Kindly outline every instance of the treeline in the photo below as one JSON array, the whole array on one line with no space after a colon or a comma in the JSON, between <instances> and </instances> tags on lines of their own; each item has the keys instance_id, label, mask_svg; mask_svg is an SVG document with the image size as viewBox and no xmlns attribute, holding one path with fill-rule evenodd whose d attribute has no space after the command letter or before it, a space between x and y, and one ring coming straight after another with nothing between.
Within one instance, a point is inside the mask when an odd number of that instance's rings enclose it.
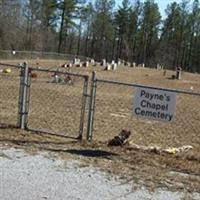
<instances>
[{"instance_id":1,"label":"treeline","mask_svg":"<svg viewBox=\"0 0 200 200\"><path fill-rule=\"evenodd\" d=\"M164 20L161 16L158 5L154 0L147 0L143 3L138 0L123 0L122 6L116 6L114 0L95 0L93 1L85 0L0 0L0 49L35 50L39 51L64 53L87 56L99 60L104 58L108 60L117 60L118 58L139 64L143 63L147 66L154 67L159 64L172 69L179 66L188 71L196 72L200 72L200 5L199 0L184 0L180 3L173 2L167 6Z\"/></svg>"}]
</instances>

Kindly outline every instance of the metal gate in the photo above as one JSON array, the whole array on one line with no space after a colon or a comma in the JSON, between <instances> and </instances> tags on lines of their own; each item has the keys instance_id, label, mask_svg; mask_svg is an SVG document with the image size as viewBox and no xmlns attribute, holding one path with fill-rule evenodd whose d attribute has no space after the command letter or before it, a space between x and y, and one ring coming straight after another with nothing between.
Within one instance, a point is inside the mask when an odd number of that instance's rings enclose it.
<instances>
[{"instance_id":1,"label":"metal gate","mask_svg":"<svg viewBox=\"0 0 200 200\"><path fill-rule=\"evenodd\" d=\"M188 91L171 89L154 87L136 84L125 83L116 81L106 80L96 78L95 73L93 73L91 88L91 94L89 112L88 129L87 136L88 140L92 140L92 138L105 142L117 135L122 129L130 130L132 133L133 140L144 144L154 142L158 144L162 142L162 140L166 141L170 138L178 137L177 144L182 138L182 142L189 138L194 143L198 145L199 141L198 139L200 131L200 93L196 93L193 91ZM160 90L175 93L177 97L175 120L169 123L164 123L159 121L145 120L138 118L133 114L134 102L137 88L142 88L156 90Z\"/></svg>"},{"instance_id":2,"label":"metal gate","mask_svg":"<svg viewBox=\"0 0 200 200\"><path fill-rule=\"evenodd\" d=\"M33 131L42 132L52 134L60 135L72 138L76 138L81 139L83 134L84 126L85 109L86 103L88 82L89 78L88 76L58 71L42 69L28 68L27 81L26 85L27 87L25 97L26 95L26 101L24 111L24 125L26 129Z\"/></svg>"},{"instance_id":3,"label":"metal gate","mask_svg":"<svg viewBox=\"0 0 200 200\"><path fill-rule=\"evenodd\" d=\"M19 116L20 112L19 107L20 103L18 102L22 101L19 98L21 95L22 90L20 82L22 83L23 79L21 75L23 71L23 70L22 66L8 64L0 63L0 126L19 126Z\"/></svg>"}]
</instances>

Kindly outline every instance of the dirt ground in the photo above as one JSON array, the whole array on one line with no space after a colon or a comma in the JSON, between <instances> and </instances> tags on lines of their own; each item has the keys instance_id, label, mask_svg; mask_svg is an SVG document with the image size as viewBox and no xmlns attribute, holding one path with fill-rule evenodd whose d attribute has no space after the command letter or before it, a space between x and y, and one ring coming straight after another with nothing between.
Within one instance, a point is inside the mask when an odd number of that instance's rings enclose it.
<instances>
[{"instance_id":1,"label":"dirt ground","mask_svg":"<svg viewBox=\"0 0 200 200\"><path fill-rule=\"evenodd\" d=\"M5 125L16 125L18 108L19 80L19 70L13 70L11 74L0 74L0 141L2 145L9 145L25 149L29 152L35 152L43 150L57 152L59 157L66 159L70 157L83 160L87 165L89 163L102 169L120 175L124 181L134 180L151 188L160 187L167 187L173 190L185 190L191 192L200 192L200 97L196 96L181 94L177 95L176 120L170 124L145 120L140 120L132 116L133 102L135 88L101 83L97 83L97 94L94 127L94 139L91 144L84 141L80 142L63 137L60 135L74 137L78 136L79 132L83 86L83 78L73 78L73 85L66 85L51 83L52 79L51 74L41 73L36 72L38 76L36 79L32 79L31 94L28 123L29 128L46 130L55 133L63 133L56 136L39 132L23 131ZM172 71L167 71L167 75L163 76L163 70L149 69L120 67L115 71L105 71L100 67L89 67L88 69L84 68L72 68L71 72L88 75L91 76L91 72L95 70L98 79L115 80L124 82L148 85L158 87L162 87L200 92L200 75L187 73L183 73L182 80L171 80L170 77L175 73ZM107 147L107 141L120 132L124 128L132 132L130 140L139 145L156 145L164 148L169 147L177 147L185 145L190 145L194 148L186 153L181 153L174 155L162 153L148 152L134 149L128 144L122 147ZM55 69L64 62L63 61L45 60L33 61L28 61L30 66L36 67L38 61L40 67ZM23 61L16 60L14 61L0 61L4 63L16 64ZM87 125L85 122L84 131L84 140L85 138ZM87 114L84 121L87 122Z\"/></svg>"}]
</instances>

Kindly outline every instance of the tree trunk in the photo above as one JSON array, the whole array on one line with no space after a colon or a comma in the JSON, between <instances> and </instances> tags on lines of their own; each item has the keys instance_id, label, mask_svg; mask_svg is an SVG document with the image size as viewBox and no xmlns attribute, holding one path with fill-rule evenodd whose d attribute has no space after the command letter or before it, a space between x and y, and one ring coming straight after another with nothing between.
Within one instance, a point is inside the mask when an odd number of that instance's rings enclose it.
<instances>
[{"instance_id":1,"label":"tree trunk","mask_svg":"<svg viewBox=\"0 0 200 200\"><path fill-rule=\"evenodd\" d=\"M61 48L62 42L63 36L62 38L63 32L64 21L65 13L65 3L64 1L62 12L61 18L61 22L59 36L58 52L59 54L61 52Z\"/></svg>"},{"instance_id":2,"label":"tree trunk","mask_svg":"<svg viewBox=\"0 0 200 200\"><path fill-rule=\"evenodd\" d=\"M77 47L77 53L76 53L78 57L80 51L80 47L81 37L81 31L82 23L80 20L79 29L79 33Z\"/></svg>"}]
</instances>

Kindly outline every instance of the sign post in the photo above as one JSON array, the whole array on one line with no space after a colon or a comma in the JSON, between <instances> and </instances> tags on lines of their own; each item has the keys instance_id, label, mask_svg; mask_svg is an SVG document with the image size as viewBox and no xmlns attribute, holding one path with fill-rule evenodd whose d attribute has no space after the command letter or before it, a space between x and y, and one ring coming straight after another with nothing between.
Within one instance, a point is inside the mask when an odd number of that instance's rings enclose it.
<instances>
[{"instance_id":1,"label":"sign post","mask_svg":"<svg viewBox=\"0 0 200 200\"><path fill-rule=\"evenodd\" d=\"M133 113L139 118L166 122L170 122L174 120L175 116L176 102L176 93L157 89L139 88L137 88L135 99Z\"/></svg>"}]
</instances>

